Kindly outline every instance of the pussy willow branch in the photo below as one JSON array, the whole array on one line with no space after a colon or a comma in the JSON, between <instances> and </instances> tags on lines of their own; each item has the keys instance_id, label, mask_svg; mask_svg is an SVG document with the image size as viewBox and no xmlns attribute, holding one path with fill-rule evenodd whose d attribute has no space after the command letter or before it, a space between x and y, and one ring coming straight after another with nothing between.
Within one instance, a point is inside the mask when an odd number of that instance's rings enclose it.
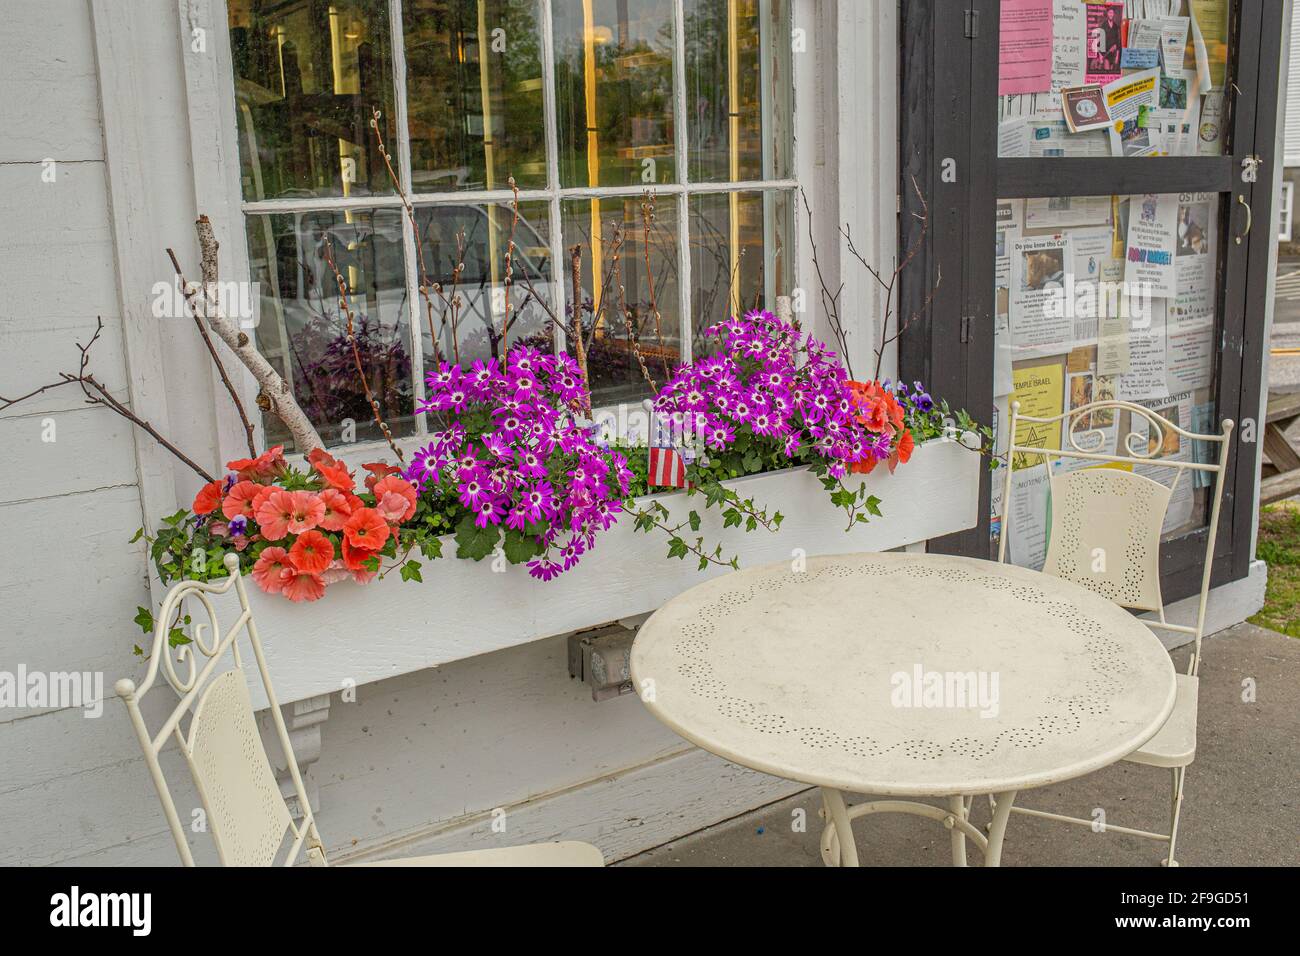
<instances>
[{"instance_id":1,"label":"pussy willow branch","mask_svg":"<svg viewBox=\"0 0 1300 956\"><path fill-rule=\"evenodd\" d=\"M425 312L435 360L443 360L439 343L443 331L447 328L449 315L452 333L452 347L455 360L459 365L459 306L458 282L464 269L464 231L459 229L456 234L457 245L456 260L453 264L450 297L446 293L442 284L430 279L421 233L416 220L414 208L408 197L394 168L380 128L381 111L372 107L371 127L392 186L402 205L413 233L416 247L417 271L417 289L425 304ZM433 318L434 307L430 292L431 288L443 304L438 329L434 329Z\"/></svg>"},{"instance_id":2,"label":"pussy willow branch","mask_svg":"<svg viewBox=\"0 0 1300 956\"><path fill-rule=\"evenodd\" d=\"M250 457L256 457L257 453L254 438L254 427L218 353L209 335L205 324L198 311L197 294L186 279L175 254L170 247L166 251L171 261L187 305L201 337L226 389L236 408L245 432L246 442Z\"/></svg>"},{"instance_id":3,"label":"pussy willow branch","mask_svg":"<svg viewBox=\"0 0 1300 956\"><path fill-rule=\"evenodd\" d=\"M370 386L356 337L354 315L347 289L347 283L337 266L332 252L332 241L326 236L324 255L337 284L339 306L345 317L347 341L350 345L356 370L375 421L389 446L400 461L404 461L404 453L396 444Z\"/></svg>"},{"instance_id":4,"label":"pussy willow branch","mask_svg":"<svg viewBox=\"0 0 1300 956\"><path fill-rule=\"evenodd\" d=\"M114 397L95 377L89 370L89 352L104 330L102 318L97 318L97 326L91 338L84 346L75 342L80 352L80 360L77 374L59 372L59 381L46 384L18 397L10 398L0 395L0 410L5 410L19 403L53 389L72 384L79 384L88 404L99 405L108 409L141 429L206 482L213 482L215 478L167 439L151 424L138 416Z\"/></svg>"}]
</instances>

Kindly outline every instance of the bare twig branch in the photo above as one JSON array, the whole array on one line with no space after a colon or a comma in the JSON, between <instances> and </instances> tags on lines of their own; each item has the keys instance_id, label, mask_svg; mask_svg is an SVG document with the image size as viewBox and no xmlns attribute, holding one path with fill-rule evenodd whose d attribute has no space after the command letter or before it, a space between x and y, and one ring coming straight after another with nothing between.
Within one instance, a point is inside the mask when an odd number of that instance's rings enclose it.
<instances>
[{"instance_id":1,"label":"bare twig branch","mask_svg":"<svg viewBox=\"0 0 1300 956\"><path fill-rule=\"evenodd\" d=\"M257 453L254 438L254 427L218 353L213 343L195 302L196 294L185 277L175 254L170 247L166 251L170 259L192 317L224 385L236 408L245 432L246 442L250 457L256 457Z\"/></svg>"},{"instance_id":2,"label":"bare twig branch","mask_svg":"<svg viewBox=\"0 0 1300 956\"><path fill-rule=\"evenodd\" d=\"M64 372L58 373L59 381L47 384L15 398L10 398L0 395L0 410L4 410L32 397L65 385L76 384L81 387L87 403L104 407L130 422L145 432L206 482L217 480L213 476L182 452L150 423L137 415L112 395L95 377L89 370L90 350L103 332L103 320L99 317L95 331L89 341L84 345L76 343L81 355L76 374Z\"/></svg>"}]
</instances>

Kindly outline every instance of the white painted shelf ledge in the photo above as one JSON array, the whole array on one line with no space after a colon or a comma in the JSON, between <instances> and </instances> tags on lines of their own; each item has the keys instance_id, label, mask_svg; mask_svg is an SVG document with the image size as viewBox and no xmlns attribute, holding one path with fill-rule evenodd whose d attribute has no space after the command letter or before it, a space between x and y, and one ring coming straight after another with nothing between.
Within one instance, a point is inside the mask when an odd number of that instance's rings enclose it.
<instances>
[{"instance_id":1,"label":"white painted shelf ledge","mask_svg":"<svg viewBox=\"0 0 1300 956\"><path fill-rule=\"evenodd\" d=\"M726 571L715 566L700 572L697 559L667 559L667 538L660 532L638 533L626 517L603 535L576 568L549 582L535 581L521 564L494 573L490 557L479 563L455 558L455 541L447 540L442 559L424 562L422 583L401 581L396 572L362 587L349 581L332 585L322 600L301 605L261 592L250 579L248 588L257 624L282 704L376 681L653 611L693 584ZM883 465L867 476L855 477L880 498L883 515L846 531L846 512L834 507L817 479L803 467L736 479L736 490L784 516L780 531L724 529L717 509L705 509L703 498L678 492L660 496L679 521L693 508L704 518L700 532L706 543L722 543L724 555L737 554L742 567L794 558L800 549L808 556L893 549L975 526L981 456L951 439L938 439L918 445L911 460L891 475ZM223 623L235 619L234 595L218 609ZM266 706L259 682L254 683L255 707Z\"/></svg>"}]
</instances>

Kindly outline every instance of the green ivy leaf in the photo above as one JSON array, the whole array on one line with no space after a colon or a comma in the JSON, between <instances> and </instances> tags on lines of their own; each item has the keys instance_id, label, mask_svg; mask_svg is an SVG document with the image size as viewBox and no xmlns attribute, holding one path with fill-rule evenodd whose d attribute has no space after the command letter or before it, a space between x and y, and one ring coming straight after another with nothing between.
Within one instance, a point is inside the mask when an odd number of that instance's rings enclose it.
<instances>
[{"instance_id":1,"label":"green ivy leaf","mask_svg":"<svg viewBox=\"0 0 1300 956\"><path fill-rule=\"evenodd\" d=\"M473 517L467 514L458 524L455 536L457 543L457 557L479 561L494 553L500 534L499 529L494 526L478 528Z\"/></svg>"},{"instance_id":2,"label":"green ivy leaf","mask_svg":"<svg viewBox=\"0 0 1300 956\"><path fill-rule=\"evenodd\" d=\"M503 552L510 564L520 564L525 563L538 555L539 549L536 539L525 535L516 530L508 530L504 537Z\"/></svg>"}]
</instances>

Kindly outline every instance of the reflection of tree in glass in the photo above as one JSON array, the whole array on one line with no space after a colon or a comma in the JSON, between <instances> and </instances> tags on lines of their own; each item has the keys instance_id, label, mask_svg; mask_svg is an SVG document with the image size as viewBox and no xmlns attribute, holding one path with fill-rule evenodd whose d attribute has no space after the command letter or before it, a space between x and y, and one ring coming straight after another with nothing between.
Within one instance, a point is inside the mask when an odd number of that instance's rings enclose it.
<instances>
[{"instance_id":1,"label":"reflection of tree in glass","mask_svg":"<svg viewBox=\"0 0 1300 956\"><path fill-rule=\"evenodd\" d=\"M603 7L597 9L594 48L596 117L587 116L585 53L581 16L566 25L563 12L557 9L556 44L556 81L562 182L567 185L631 185L644 182L642 159L654 159L654 182L670 182L676 179L672 152L673 120L672 34L668 6L641 4L653 10L642 17L629 17L622 3L613 30L600 23ZM595 130L600 173L598 183L589 181L588 130ZM637 32L655 33L653 42Z\"/></svg>"},{"instance_id":2,"label":"reflection of tree in glass","mask_svg":"<svg viewBox=\"0 0 1300 956\"><path fill-rule=\"evenodd\" d=\"M461 0L409 0L403 4L413 178L417 190L502 188L511 174L524 189L546 186L540 48L535 5L511 0L485 0L483 4ZM480 34L480 11L485 32Z\"/></svg>"},{"instance_id":3,"label":"reflection of tree in glass","mask_svg":"<svg viewBox=\"0 0 1300 956\"><path fill-rule=\"evenodd\" d=\"M382 0L270 2L266 0L231 0L231 45L234 67L245 199L253 200L282 197L386 192L386 177L368 132L371 105L382 104L384 114L392 115L392 69L386 3Z\"/></svg>"}]
</instances>

